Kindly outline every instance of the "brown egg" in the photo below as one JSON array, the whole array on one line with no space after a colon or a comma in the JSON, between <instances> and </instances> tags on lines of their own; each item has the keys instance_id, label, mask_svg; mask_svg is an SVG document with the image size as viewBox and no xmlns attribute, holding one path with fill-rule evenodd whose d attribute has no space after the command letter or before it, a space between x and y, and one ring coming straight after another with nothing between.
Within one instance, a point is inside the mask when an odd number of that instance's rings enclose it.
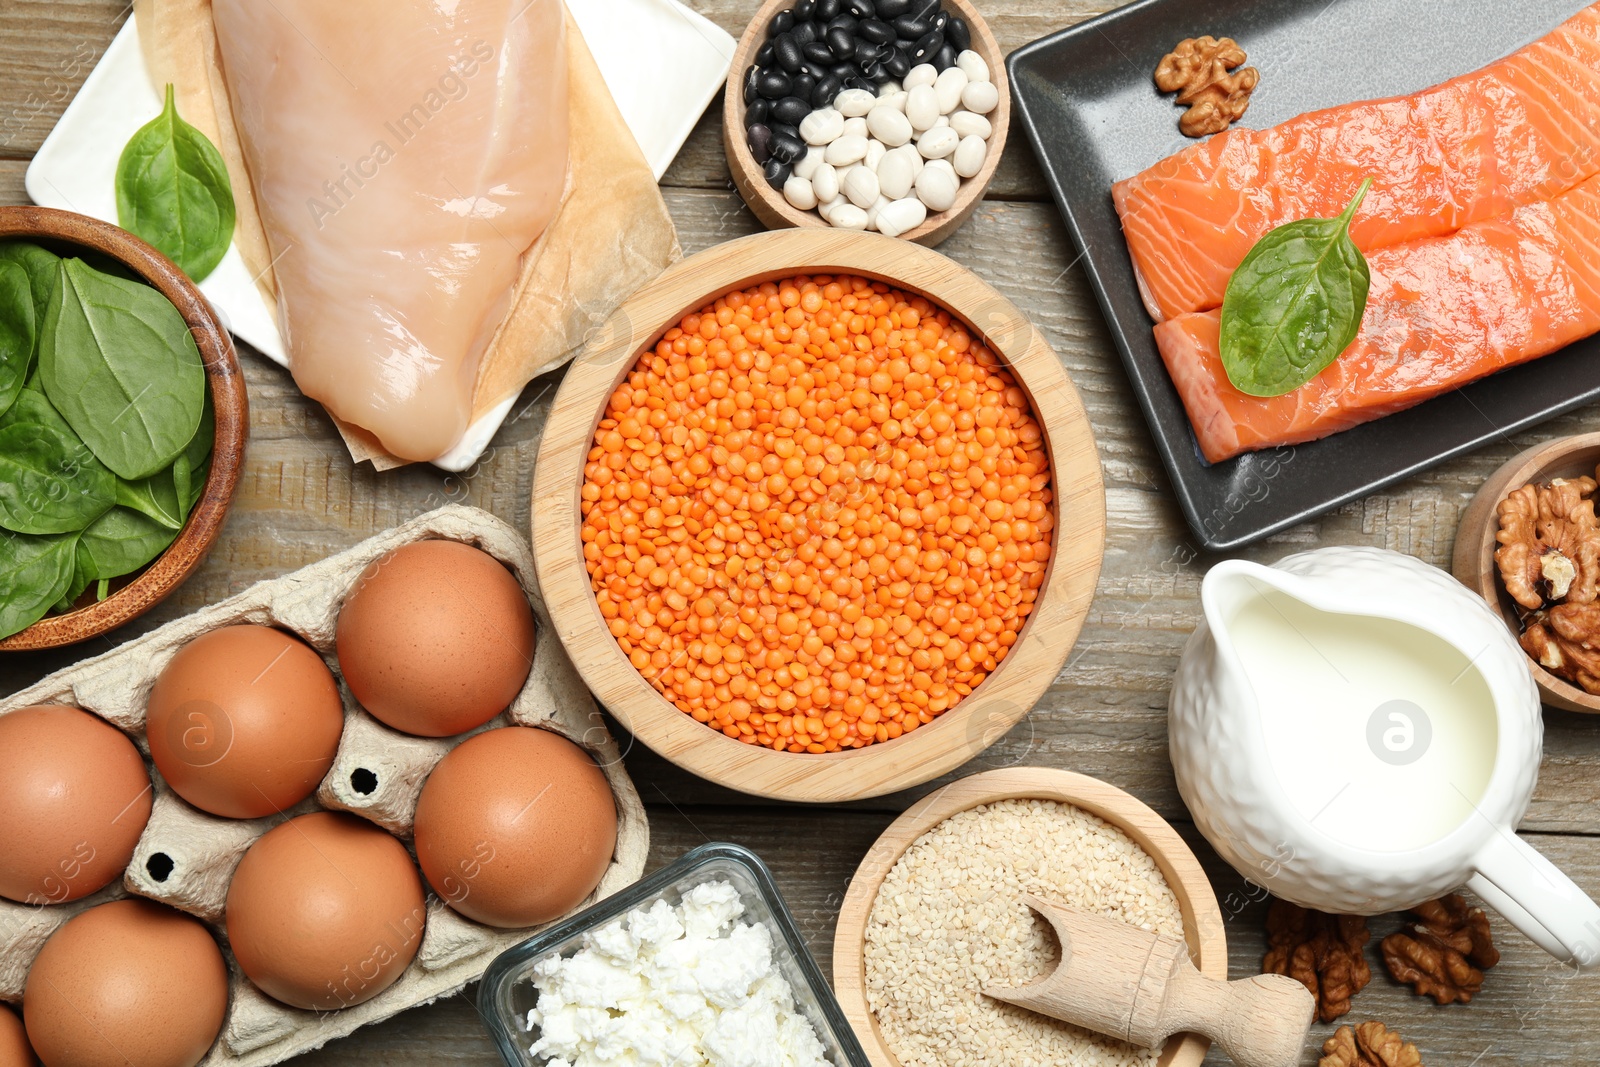
<instances>
[{"instance_id":1,"label":"brown egg","mask_svg":"<svg viewBox=\"0 0 1600 1067\"><path fill-rule=\"evenodd\" d=\"M22 1020L8 1007L0 1004L0 1067L35 1067L39 1063L28 1042Z\"/></svg>"},{"instance_id":2,"label":"brown egg","mask_svg":"<svg viewBox=\"0 0 1600 1067\"><path fill-rule=\"evenodd\" d=\"M401 975L419 948L425 921L424 891L418 873L403 844L383 830L353 815L315 811L277 826L251 845L235 872L226 902L226 925L231 948L242 970L263 992L294 1007L329 1011L361 1003L381 993Z\"/></svg>"},{"instance_id":3,"label":"brown egg","mask_svg":"<svg viewBox=\"0 0 1600 1067\"><path fill-rule=\"evenodd\" d=\"M30 969L24 994L24 1018L31 1045L47 1067L192 1067L204 1057L222 1027L228 996L228 976L222 955L208 930L198 921L171 908L137 897L96 906L72 918L52 935Z\"/></svg>"},{"instance_id":4,"label":"brown egg","mask_svg":"<svg viewBox=\"0 0 1600 1067\"><path fill-rule=\"evenodd\" d=\"M152 789L146 766L130 738L104 720L71 706L26 707L0 717L0 850L0 896L27 903L58 903L78 899L109 884L123 873L152 811Z\"/></svg>"},{"instance_id":5,"label":"brown egg","mask_svg":"<svg viewBox=\"0 0 1600 1067\"><path fill-rule=\"evenodd\" d=\"M314 650L289 634L266 626L240 625L218 629L191 640L165 665L150 694L147 716L147 736L153 760L171 787L185 800L204 811L230 818L257 818L281 812L313 793L335 758L343 726L343 710L333 674Z\"/></svg>"},{"instance_id":6,"label":"brown egg","mask_svg":"<svg viewBox=\"0 0 1600 1067\"><path fill-rule=\"evenodd\" d=\"M473 736L446 755L433 770L420 795L416 809L414 839L419 862L433 890L462 915L494 927L515 928L547 922L576 907L595 889L611 860L617 836L616 802L604 774L583 749L550 731L528 727L509 727Z\"/></svg>"},{"instance_id":7,"label":"brown egg","mask_svg":"<svg viewBox=\"0 0 1600 1067\"><path fill-rule=\"evenodd\" d=\"M453 541L429 540L403 546L367 567L345 600L337 624L337 652L341 670L356 699L377 718L397 730L421 736L449 736L478 727L505 709L521 690L532 664L535 637L532 610L520 585L501 563L478 549Z\"/></svg>"}]
</instances>

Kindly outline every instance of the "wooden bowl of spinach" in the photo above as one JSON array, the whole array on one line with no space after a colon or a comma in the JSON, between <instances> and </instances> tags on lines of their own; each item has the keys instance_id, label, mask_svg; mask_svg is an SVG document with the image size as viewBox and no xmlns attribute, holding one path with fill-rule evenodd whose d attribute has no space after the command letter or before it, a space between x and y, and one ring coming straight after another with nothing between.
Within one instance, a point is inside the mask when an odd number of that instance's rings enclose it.
<instances>
[{"instance_id":1,"label":"wooden bowl of spinach","mask_svg":"<svg viewBox=\"0 0 1600 1067\"><path fill-rule=\"evenodd\" d=\"M239 477L248 429L248 404L243 376L228 333L209 303L178 266L144 241L115 226L75 213L32 207L0 207L0 590L0 650L40 649L76 643L121 626L164 599L195 570L220 532Z\"/></svg>"}]
</instances>

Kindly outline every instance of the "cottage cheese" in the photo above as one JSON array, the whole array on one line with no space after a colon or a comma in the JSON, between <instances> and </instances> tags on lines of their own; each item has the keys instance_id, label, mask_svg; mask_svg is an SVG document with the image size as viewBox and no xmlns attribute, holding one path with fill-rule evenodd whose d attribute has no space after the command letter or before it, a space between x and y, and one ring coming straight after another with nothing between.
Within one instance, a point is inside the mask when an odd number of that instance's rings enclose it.
<instances>
[{"instance_id":1,"label":"cottage cheese","mask_svg":"<svg viewBox=\"0 0 1600 1067\"><path fill-rule=\"evenodd\" d=\"M575 955L543 959L534 968L533 983L539 994L536 1007L528 1013L527 1029L541 1031L530 1052L546 1059L547 1067L830 1067L821 1043L808 1021L797 1011L792 989L774 965L771 934L763 924L739 922L745 908L732 884L713 881L692 888L676 908L663 899L589 932Z\"/></svg>"}]
</instances>

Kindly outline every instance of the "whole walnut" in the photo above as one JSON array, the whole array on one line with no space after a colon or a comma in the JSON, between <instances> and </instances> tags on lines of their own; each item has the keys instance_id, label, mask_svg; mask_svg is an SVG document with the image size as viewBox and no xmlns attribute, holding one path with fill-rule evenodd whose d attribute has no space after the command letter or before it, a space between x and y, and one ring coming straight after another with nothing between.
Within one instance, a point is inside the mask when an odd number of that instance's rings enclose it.
<instances>
[{"instance_id":1,"label":"whole walnut","mask_svg":"<svg viewBox=\"0 0 1600 1067\"><path fill-rule=\"evenodd\" d=\"M1337 916L1304 908L1283 900L1273 899L1267 915L1268 950L1263 961L1263 971L1291 976L1306 986L1317 1000L1318 1021L1328 1023L1350 1011L1350 999L1371 981L1371 972L1362 950L1371 937L1364 918L1357 916Z\"/></svg>"},{"instance_id":2,"label":"whole walnut","mask_svg":"<svg viewBox=\"0 0 1600 1067\"><path fill-rule=\"evenodd\" d=\"M1188 137L1201 137L1223 131L1243 116L1249 105L1250 95L1259 84L1260 74L1254 67L1237 70L1247 59L1246 54L1233 39L1204 36L1185 40L1160 61L1154 76L1159 91L1177 93L1176 103L1189 109L1180 120L1180 129Z\"/></svg>"}]
</instances>

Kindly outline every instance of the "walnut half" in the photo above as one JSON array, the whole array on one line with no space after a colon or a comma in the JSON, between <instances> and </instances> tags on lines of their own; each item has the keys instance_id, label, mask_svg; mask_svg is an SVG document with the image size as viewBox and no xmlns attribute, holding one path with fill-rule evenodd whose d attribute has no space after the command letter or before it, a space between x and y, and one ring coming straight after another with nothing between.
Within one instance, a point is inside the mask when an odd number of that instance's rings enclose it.
<instances>
[{"instance_id":1,"label":"walnut half","mask_svg":"<svg viewBox=\"0 0 1600 1067\"><path fill-rule=\"evenodd\" d=\"M1397 981L1412 985L1418 995L1433 997L1437 1004L1466 1003L1482 988L1484 973L1499 961L1500 955L1492 942L1488 918L1483 909L1470 907L1460 894L1452 894L1419 906L1411 912L1416 921L1410 928L1385 937L1380 945L1389 973Z\"/></svg>"},{"instance_id":2,"label":"walnut half","mask_svg":"<svg viewBox=\"0 0 1600 1067\"><path fill-rule=\"evenodd\" d=\"M1350 1011L1350 999L1371 981L1371 971L1362 951L1370 935L1365 919L1357 916L1337 916L1303 908L1283 900L1273 899L1267 915L1268 950L1263 961L1263 972L1288 975L1304 984L1317 1000L1318 1021L1328 1023Z\"/></svg>"},{"instance_id":3,"label":"walnut half","mask_svg":"<svg viewBox=\"0 0 1600 1067\"><path fill-rule=\"evenodd\" d=\"M1398 1034L1377 1021L1367 1021L1356 1027L1342 1026L1324 1044L1319 1067L1421 1067L1420 1053L1415 1045L1407 1042Z\"/></svg>"},{"instance_id":4,"label":"walnut half","mask_svg":"<svg viewBox=\"0 0 1600 1067\"><path fill-rule=\"evenodd\" d=\"M1189 108L1180 121L1181 133L1196 138L1224 131L1246 113L1251 93L1259 85L1260 73L1254 68L1245 68L1230 74L1247 60L1247 55L1233 39L1205 36L1185 40L1160 61L1154 77L1160 91L1178 93L1176 103Z\"/></svg>"}]
</instances>

